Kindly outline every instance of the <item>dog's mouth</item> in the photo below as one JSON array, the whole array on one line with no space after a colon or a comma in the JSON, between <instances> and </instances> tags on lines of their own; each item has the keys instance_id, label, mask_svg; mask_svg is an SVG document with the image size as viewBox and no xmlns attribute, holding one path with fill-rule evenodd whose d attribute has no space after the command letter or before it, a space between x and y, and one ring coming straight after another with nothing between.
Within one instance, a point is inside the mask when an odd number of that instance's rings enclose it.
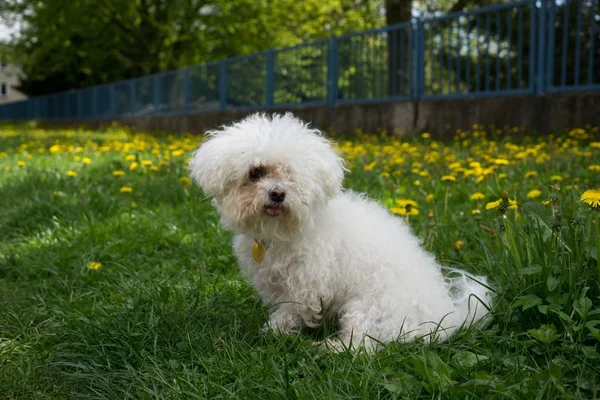
<instances>
[{"instance_id":1,"label":"dog's mouth","mask_svg":"<svg viewBox=\"0 0 600 400\"><path fill-rule=\"evenodd\" d=\"M283 207L279 205L267 205L265 208L265 212L268 216L275 217L282 215L284 211Z\"/></svg>"}]
</instances>

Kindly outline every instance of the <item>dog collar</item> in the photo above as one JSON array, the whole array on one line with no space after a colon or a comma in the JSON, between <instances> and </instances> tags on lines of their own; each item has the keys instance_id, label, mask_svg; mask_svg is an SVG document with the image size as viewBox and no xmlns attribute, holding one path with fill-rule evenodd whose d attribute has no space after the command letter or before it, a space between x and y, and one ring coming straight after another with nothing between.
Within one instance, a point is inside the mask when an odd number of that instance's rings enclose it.
<instances>
[{"instance_id":1,"label":"dog collar","mask_svg":"<svg viewBox=\"0 0 600 400\"><path fill-rule=\"evenodd\" d=\"M265 249L264 245L255 239L253 244L252 247L252 257L255 262L260 263L263 261L265 253Z\"/></svg>"}]
</instances>

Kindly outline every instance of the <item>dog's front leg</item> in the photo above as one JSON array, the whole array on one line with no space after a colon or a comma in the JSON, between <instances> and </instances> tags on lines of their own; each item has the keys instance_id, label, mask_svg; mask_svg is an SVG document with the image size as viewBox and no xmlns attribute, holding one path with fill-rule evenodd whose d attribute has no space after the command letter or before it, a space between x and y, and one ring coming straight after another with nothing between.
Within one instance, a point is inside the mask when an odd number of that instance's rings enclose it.
<instances>
[{"instance_id":1,"label":"dog's front leg","mask_svg":"<svg viewBox=\"0 0 600 400\"><path fill-rule=\"evenodd\" d=\"M271 330L283 334L295 334L299 333L302 327L302 306L296 303L289 302L280 304L275 311L272 312L267 323L263 326L263 331Z\"/></svg>"}]
</instances>

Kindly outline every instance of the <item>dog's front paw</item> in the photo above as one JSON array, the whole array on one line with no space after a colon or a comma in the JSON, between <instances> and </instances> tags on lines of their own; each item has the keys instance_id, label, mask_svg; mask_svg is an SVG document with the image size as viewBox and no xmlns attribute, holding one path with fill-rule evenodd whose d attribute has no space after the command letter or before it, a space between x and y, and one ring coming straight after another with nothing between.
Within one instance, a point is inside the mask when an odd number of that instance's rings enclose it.
<instances>
[{"instance_id":1,"label":"dog's front paw","mask_svg":"<svg viewBox=\"0 0 600 400\"><path fill-rule=\"evenodd\" d=\"M275 311L270 317L268 322L263 325L262 331L265 332L272 331L281 334L288 335L299 334L301 327L300 318L294 315Z\"/></svg>"}]
</instances>

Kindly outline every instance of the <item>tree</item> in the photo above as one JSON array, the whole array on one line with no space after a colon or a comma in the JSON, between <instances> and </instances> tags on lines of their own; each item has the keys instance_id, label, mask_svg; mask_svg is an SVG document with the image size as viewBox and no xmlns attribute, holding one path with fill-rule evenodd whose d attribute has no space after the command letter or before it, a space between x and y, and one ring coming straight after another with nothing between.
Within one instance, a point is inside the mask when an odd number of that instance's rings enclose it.
<instances>
[{"instance_id":1,"label":"tree","mask_svg":"<svg viewBox=\"0 0 600 400\"><path fill-rule=\"evenodd\" d=\"M33 0L6 0L0 3L0 17L4 20L20 20L21 29L18 38L10 44L13 61L21 65L24 75L21 90L30 95L44 94L136 77L176 68L303 42L381 25L381 16L374 2L366 0L309 0L301 2L293 0Z\"/></svg>"}]
</instances>

